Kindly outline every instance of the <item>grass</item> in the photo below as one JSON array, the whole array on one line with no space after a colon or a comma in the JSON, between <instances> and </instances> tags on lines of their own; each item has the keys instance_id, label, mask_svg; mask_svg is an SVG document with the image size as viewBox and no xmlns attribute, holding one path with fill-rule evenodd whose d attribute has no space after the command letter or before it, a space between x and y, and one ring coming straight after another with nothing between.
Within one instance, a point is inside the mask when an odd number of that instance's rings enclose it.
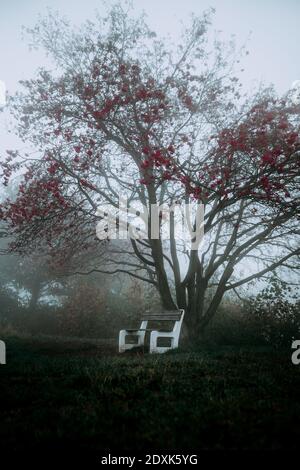
<instances>
[{"instance_id":1,"label":"grass","mask_svg":"<svg viewBox=\"0 0 300 470\"><path fill-rule=\"evenodd\" d=\"M112 347L105 349L103 344L80 343L40 340L25 338L6 338L7 350L7 364L0 367L1 398L0 403L0 449L13 451L51 449L75 449L87 452L100 452L106 449L117 449L124 452L166 449L179 451L245 449L296 449L300 441L300 368L291 364L290 351L277 352L265 350L242 350L227 348L189 352L173 352L160 356L137 354L117 355Z\"/></svg>"}]
</instances>

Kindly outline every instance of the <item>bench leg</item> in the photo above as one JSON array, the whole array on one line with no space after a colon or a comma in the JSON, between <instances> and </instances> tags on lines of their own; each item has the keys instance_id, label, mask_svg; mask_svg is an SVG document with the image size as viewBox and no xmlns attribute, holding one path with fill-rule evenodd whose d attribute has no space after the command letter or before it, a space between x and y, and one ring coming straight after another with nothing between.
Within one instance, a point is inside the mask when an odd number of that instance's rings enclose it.
<instances>
[{"instance_id":1,"label":"bench leg","mask_svg":"<svg viewBox=\"0 0 300 470\"><path fill-rule=\"evenodd\" d=\"M169 350L174 349L178 347L178 338L171 333L161 333L157 331L153 331L150 336L150 353L164 353L168 351ZM171 346L165 347L163 347L157 346L157 342L158 338L170 338L171 340Z\"/></svg>"},{"instance_id":2,"label":"bench leg","mask_svg":"<svg viewBox=\"0 0 300 470\"><path fill-rule=\"evenodd\" d=\"M133 349L133 348L141 346L144 344L145 333L140 331L128 333L127 330L121 330L119 333L119 353L123 353L127 350ZM129 336L137 336L138 340L137 344L132 344L126 343L126 337Z\"/></svg>"}]
</instances>

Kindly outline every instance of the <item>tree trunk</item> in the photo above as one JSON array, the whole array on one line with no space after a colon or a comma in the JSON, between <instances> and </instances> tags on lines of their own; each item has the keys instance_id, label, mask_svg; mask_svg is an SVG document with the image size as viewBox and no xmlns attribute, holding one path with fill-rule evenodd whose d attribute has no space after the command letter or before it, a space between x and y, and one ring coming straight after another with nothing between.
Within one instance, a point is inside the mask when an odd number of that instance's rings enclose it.
<instances>
[{"instance_id":1,"label":"tree trunk","mask_svg":"<svg viewBox=\"0 0 300 470\"><path fill-rule=\"evenodd\" d=\"M198 343L200 342L204 332L204 327L202 330L200 320L203 313L195 304L193 305L188 305L186 313L185 326L186 324L188 342L192 344Z\"/></svg>"},{"instance_id":2,"label":"tree trunk","mask_svg":"<svg viewBox=\"0 0 300 470\"><path fill-rule=\"evenodd\" d=\"M41 286L39 283L32 285L31 293L31 297L30 302L28 308L31 315L35 315L34 314L36 311L38 302L40 295L41 290Z\"/></svg>"}]
</instances>

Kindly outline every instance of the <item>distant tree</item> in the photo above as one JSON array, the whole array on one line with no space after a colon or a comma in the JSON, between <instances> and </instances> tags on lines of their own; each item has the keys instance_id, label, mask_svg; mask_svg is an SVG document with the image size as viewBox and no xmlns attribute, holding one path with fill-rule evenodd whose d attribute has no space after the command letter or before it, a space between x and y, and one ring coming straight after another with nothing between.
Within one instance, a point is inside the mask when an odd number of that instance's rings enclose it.
<instances>
[{"instance_id":1,"label":"distant tree","mask_svg":"<svg viewBox=\"0 0 300 470\"><path fill-rule=\"evenodd\" d=\"M13 173L23 167L24 175L17 199L4 203L0 211L14 237L13 250L23 251L46 241L50 249L67 261L73 254L81 254L95 246L96 208L105 202L117 208L119 194L127 195L131 204L138 202L150 209L150 205L186 201L205 205L205 240L201 249L191 249L174 237L174 217L171 217L170 243L165 243L162 238L109 243L110 255L101 266L90 259L86 271L95 270L105 273L125 273L156 286L164 309L186 308L186 326L192 336L197 338L215 314L225 293L246 284L252 280L266 276L280 266L294 269L299 253L296 238L299 234L297 209L299 201L299 107L288 96L277 98L271 89L261 89L251 97L241 96L241 86L233 71L240 59L231 47L209 37L210 13L201 18L193 17L190 26L184 31L178 47L158 38L147 26L143 18L133 19L119 6L114 6L106 17L87 22L80 30L73 30L66 21L51 13L31 31L33 46L42 46L53 59L56 67L52 72L40 68L35 79L21 81L24 90L9 101L17 122L18 136L35 146L37 155L23 155L22 163L17 153L10 151L2 164L5 184ZM254 268L240 277L238 272L242 262ZM188 265L184 273L181 256L187 257Z\"/></svg>"},{"instance_id":2,"label":"distant tree","mask_svg":"<svg viewBox=\"0 0 300 470\"><path fill-rule=\"evenodd\" d=\"M0 278L0 285L5 292L9 291L10 295L15 297L16 301L20 301L20 295L26 291L29 296L28 308L30 313L34 313L38 305L39 299L44 295L50 294L50 290L56 285L56 290L59 291L57 287L59 283L61 290L66 280L61 276L62 268L58 268L57 263L53 263L45 244L38 250L32 250L19 256L13 249L14 239L13 235L10 231L7 223L3 220L0 224L0 261L1 265ZM17 196L17 191L15 185L9 185L2 193L2 199L13 201Z\"/></svg>"},{"instance_id":3,"label":"distant tree","mask_svg":"<svg viewBox=\"0 0 300 470\"><path fill-rule=\"evenodd\" d=\"M54 290L56 294L64 290L64 285L67 281L66 277L61 276L61 272L57 272L57 270L53 269L49 260L46 256L40 253L33 253L30 255L19 256L13 253L8 255L7 253L2 255L0 260L1 264L0 285L3 289L10 292L20 302L22 295L24 304L24 293L28 299L28 309L30 314L34 314L37 309L40 298L50 296Z\"/></svg>"}]
</instances>

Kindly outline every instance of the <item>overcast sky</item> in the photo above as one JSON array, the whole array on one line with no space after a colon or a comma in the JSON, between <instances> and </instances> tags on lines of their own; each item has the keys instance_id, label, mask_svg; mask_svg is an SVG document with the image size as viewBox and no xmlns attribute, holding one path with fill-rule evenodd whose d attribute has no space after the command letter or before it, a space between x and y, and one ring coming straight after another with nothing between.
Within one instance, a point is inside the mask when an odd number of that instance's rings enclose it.
<instances>
[{"instance_id":1,"label":"overcast sky","mask_svg":"<svg viewBox=\"0 0 300 470\"><path fill-rule=\"evenodd\" d=\"M300 79L299 45L300 41L300 0L132 0L137 11L145 10L148 16L150 26L160 34L171 33L175 39L180 30L180 21L187 19L189 12L199 13L211 6L217 8L213 25L214 29L223 31L222 36L228 40L231 34L235 34L237 44L242 45L248 40L250 31L252 32L247 48L251 53L242 61L245 69L243 76L244 85L248 88L257 82L274 83L278 93L284 93L296 79ZM9 92L14 92L20 79L31 77L37 67L44 64L44 55L40 52L29 52L27 45L21 39L21 25L30 26L35 24L39 13L43 14L49 6L64 14L77 24L88 18L93 18L94 9L103 10L102 1L95 0L0 0L0 80L4 81ZM0 151L14 145L14 136L7 137L5 117L1 113L0 118ZM107 4L114 3L108 0Z\"/></svg>"}]
</instances>

